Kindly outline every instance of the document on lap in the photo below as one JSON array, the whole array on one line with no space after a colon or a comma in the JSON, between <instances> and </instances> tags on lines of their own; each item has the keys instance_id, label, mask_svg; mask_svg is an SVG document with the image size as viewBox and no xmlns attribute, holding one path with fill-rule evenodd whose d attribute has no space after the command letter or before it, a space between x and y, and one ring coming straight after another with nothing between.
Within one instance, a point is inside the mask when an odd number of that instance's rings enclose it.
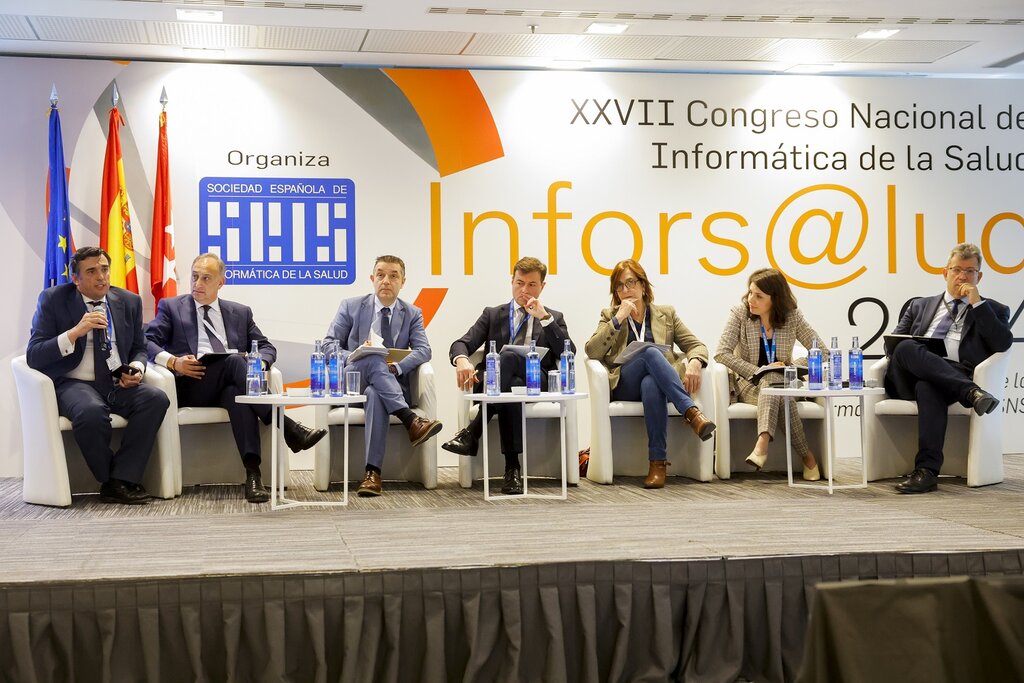
<instances>
[{"instance_id":1,"label":"document on lap","mask_svg":"<svg viewBox=\"0 0 1024 683\"><path fill-rule=\"evenodd\" d=\"M349 354L348 358L348 362L359 360L360 358L372 356L387 356L390 350L382 346L365 345L361 345Z\"/></svg>"},{"instance_id":2,"label":"document on lap","mask_svg":"<svg viewBox=\"0 0 1024 683\"><path fill-rule=\"evenodd\" d=\"M411 349L392 348L388 348L386 361L390 363L398 363L407 357L412 351Z\"/></svg>"},{"instance_id":3,"label":"document on lap","mask_svg":"<svg viewBox=\"0 0 1024 683\"><path fill-rule=\"evenodd\" d=\"M206 363L210 363L239 353L235 350L228 350L224 352L211 352L199 354L196 359Z\"/></svg>"},{"instance_id":4,"label":"document on lap","mask_svg":"<svg viewBox=\"0 0 1024 683\"><path fill-rule=\"evenodd\" d=\"M772 366L766 365L758 368L758 369L752 376L749 381L754 384L758 383L765 374L771 372L777 372L781 374L785 370L785 366ZM797 373L798 377L805 377L808 373L808 367L796 366ZM780 379L780 387L782 383Z\"/></svg>"},{"instance_id":5,"label":"document on lap","mask_svg":"<svg viewBox=\"0 0 1024 683\"><path fill-rule=\"evenodd\" d=\"M626 347L616 358L613 363L617 365L623 365L633 358L637 354L649 347L655 347L663 353L667 355L671 351L671 346L666 344L658 344L650 342L632 341Z\"/></svg>"},{"instance_id":6,"label":"document on lap","mask_svg":"<svg viewBox=\"0 0 1024 683\"><path fill-rule=\"evenodd\" d=\"M923 343L928 350L943 358L947 356L944 339L936 337L931 337L897 334L884 335L884 349L887 356L891 356L900 343L907 340L913 340Z\"/></svg>"},{"instance_id":7,"label":"document on lap","mask_svg":"<svg viewBox=\"0 0 1024 683\"><path fill-rule=\"evenodd\" d=\"M510 350L520 356L525 358L530 351L530 347L526 345L518 345L508 344L503 346L501 350ZM549 348L538 346L535 349L541 361L545 356Z\"/></svg>"}]
</instances>

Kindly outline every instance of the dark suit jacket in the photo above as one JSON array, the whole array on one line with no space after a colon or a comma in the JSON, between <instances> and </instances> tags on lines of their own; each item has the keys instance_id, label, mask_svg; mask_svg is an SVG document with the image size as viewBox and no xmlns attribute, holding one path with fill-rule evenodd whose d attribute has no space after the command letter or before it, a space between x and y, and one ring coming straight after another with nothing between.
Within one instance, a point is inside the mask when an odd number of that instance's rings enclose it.
<instances>
[{"instance_id":1,"label":"dark suit jacket","mask_svg":"<svg viewBox=\"0 0 1024 683\"><path fill-rule=\"evenodd\" d=\"M1008 350L1013 343L1013 336L1009 326L1009 308L993 299L985 299L985 303L978 306L970 306L965 314L963 331L959 349L960 363L969 371L994 353ZM917 298L910 303L893 332L899 334L925 335L944 297L944 293L936 296Z\"/></svg>"},{"instance_id":2,"label":"dark suit jacket","mask_svg":"<svg viewBox=\"0 0 1024 683\"><path fill-rule=\"evenodd\" d=\"M509 316L510 301L501 305L485 308L479 318L465 334L451 345L449 355L453 365L457 356L462 355L469 356L481 347L488 349L490 341L495 341L497 350L508 344L510 335ZM557 369L560 356L564 348L564 341L568 339L574 354L576 349L569 336L563 314L545 306L546 310L553 316L553 321L544 327L538 319L533 321L532 338L537 341L537 346L549 348L541 362L543 374L552 369ZM546 385L546 376L541 380Z\"/></svg>"},{"instance_id":3,"label":"dark suit jacket","mask_svg":"<svg viewBox=\"0 0 1024 683\"><path fill-rule=\"evenodd\" d=\"M34 369L44 373L57 383L81 362L87 342L85 335L76 340L74 352L66 357L62 356L58 346L57 337L77 325L86 312L86 306L76 286L69 283L44 289L39 295L27 349L27 364ZM135 361L146 364L146 349L142 326L142 308L140 296L118 287L110 287L106 296L113 324L118 352L122 362L126 364Z\"/></svg>"},{"instance_id":4,"label":"dark suit jacket","mask_svg":"<svg viewBox=\"0 0 1024 683\"><path fill-rule=\"evenodd\" d=\"M177 356L197 353L198 337L198 318L193 297L189 293L178 297L162 299L159 304L157 315L148 325L145 332L148 355L152 361L162 350ZM261 357L268 368L276 359L276 349L254 322L251 307L219 298L219 305L223 320L229 348L236 349L241 352L249 352L252 341L256 341Z\"/></svg>"}]
</instances>

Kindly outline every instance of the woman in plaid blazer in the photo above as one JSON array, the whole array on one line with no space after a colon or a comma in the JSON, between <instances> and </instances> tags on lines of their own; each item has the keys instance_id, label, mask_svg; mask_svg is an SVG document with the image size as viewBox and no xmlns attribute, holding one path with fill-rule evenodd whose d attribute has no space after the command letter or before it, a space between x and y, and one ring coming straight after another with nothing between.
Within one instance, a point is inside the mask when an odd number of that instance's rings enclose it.
<instances>
[{"instance_id":1,"label":"woman in plaid blazer","mask_svg":"<svg viewBox=\"0 0 1024 683\"><path fill-rule=\"evenodd\" d=\"M701 440L710 439L716 427L702 412L689 396L700 388L702 369L707 366L708 349L680 320L672 306L653 305L654 292L645 271L635 260L627 259L616 264L610 276L611 307L604 309L596 330L586 345L587 356L600 362L607 368L612 401L642 401L649 448L649 472L644 484L647 489L664 487L666 475L667 404L672 403ZM631 341L645 341L668 346L665 352L656 347L647 347L620 365L615 361ZM675 347L679 348L684 355L677 355Z\"/></svg>"},{"instance_id":2,"label":"woman in plaid blazer","mask_svg":"<svg viewBox=\"0 0 1024 683\"><path fill-rule=\"evenodd\" d=\"M796 340L809 349L816 338L821 343L823 337L814 331L797 307L797 302L785 277L777 270L766 268L753 272L748 280L748 292L742 297L743 305L733 308L718 344L714 360L729 367L731 389L737 400L757 406L758 437L746 461L759 470L767 458L768 443L774 437L782 405L782 397L762 395L761 389L772 382L780 383L784 365L806 365L806 357L793 361L793 351ZM793 448L803 458L803 478L811 481L820 479L817 462L807 443L797 410L791 410L790 424ZM780 371L764 373L755 384L751 378L765 365L778 366Z\"/></svg>"}]
</instances>

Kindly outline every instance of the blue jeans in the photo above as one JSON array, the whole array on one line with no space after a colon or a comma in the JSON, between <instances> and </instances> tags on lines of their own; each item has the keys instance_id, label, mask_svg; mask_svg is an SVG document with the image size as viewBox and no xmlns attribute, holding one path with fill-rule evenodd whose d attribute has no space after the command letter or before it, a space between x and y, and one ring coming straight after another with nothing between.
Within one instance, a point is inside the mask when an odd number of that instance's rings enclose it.
<instances>
[{"instance_id":1,"label":"blue jeans","mask_svg":"<svg viewBox=\"0 0 1024 683\"><path fill-rule=\"evenodd\" d=\"M667 406L670 401L682 415L696 405L685 390L678 374L663 354L656 348L650 347L638 354L621 368L619 382L612 393L612 400L631 401L641 400L644 408L644 417L648 438L649 460L666 460Z\"/></svg>"}]
</instances>

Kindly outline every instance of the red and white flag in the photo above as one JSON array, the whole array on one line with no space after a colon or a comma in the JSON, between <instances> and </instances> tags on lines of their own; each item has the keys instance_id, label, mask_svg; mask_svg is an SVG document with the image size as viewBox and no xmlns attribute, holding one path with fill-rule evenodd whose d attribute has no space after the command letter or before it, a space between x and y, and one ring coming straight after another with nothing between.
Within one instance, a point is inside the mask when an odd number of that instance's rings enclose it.
<instances>
[{"instance_id":1,"label":"red and white flag","mask_svg":"<svg viewBox=\"0 0 1024 683\"><path fill-rule=\"evenodd\" d=\"M159 131L153 217L151 240L151 288L154 298L154 311L161 299L177 296L175 252L169 167L169 161L166 112L161 112L159 119Z\"/></svg>"}]
</instances>

